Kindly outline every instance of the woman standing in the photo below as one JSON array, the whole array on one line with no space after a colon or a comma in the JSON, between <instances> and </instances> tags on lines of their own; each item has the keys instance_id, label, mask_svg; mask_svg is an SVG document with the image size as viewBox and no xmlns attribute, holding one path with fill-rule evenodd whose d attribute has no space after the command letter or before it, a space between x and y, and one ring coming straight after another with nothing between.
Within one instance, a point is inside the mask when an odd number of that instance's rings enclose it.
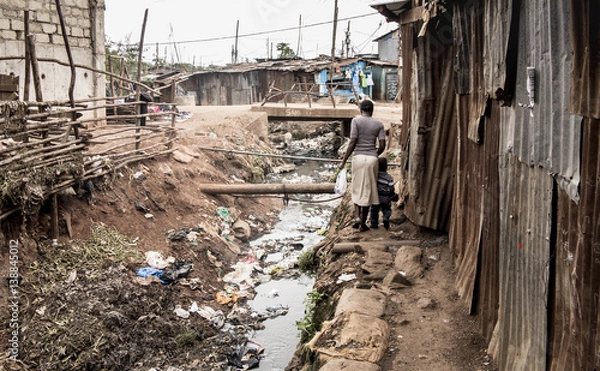
<instances>
[{"instance_id":1,"label":"woman standing","mask_svg":"<svg viewBox=\"0 0 600 371\"><path fill-rule=\"evenodd\" d=\"M369 229L366 223L370 206L379 204L377 188L378 164L378 156L385 150L385 140L384 127L382 122L372 117L374 107L372 101L368 100L363 100L360 105L361 115L353 118L351 122L350 141L346 152L338 169L343 169L350 155L354 152L352 163L352 200L355 206L355 221L352 227L360 230L361 232Z\"/></svg>"}]
</instances>

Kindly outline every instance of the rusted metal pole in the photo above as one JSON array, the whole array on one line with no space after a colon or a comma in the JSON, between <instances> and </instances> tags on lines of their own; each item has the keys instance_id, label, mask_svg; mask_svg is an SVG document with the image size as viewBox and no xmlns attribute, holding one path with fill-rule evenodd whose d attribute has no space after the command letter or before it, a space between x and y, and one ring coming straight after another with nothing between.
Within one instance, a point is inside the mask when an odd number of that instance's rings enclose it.
<instances>
[{"instance_id":1,"label":"rusted metal pole","mask_svg":"<svg viewBox=\"0 0 600 371\"><path fill-rule=\"evenodd\" d=\"M195 185L203 192L209 194L291 194L308 193L313 194L330 193L334 193L335 183L322 183L320 184L203 184Z\"/></svg>"}]
</instances>

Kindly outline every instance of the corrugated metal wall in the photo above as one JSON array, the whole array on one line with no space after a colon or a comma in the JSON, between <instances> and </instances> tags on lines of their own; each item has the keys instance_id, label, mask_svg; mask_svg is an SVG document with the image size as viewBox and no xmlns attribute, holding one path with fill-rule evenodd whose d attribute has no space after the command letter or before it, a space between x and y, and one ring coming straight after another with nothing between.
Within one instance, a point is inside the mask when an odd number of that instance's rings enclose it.
<instances>
[{"instance_id":1,"label":"corrugated metal wall","mask_svg":"<svg viewBox=\"0 0 600 371\"><path fill-rule=\"evenodd\" d=\"M598 146L600 142L600 120L586 119L583 126L582 167L582 178L581 199L579 207L562 191L558 193L555 293L552 308L552 338L551 348L552 360L551 371L571 370L600 370L600 330L598 318L600 311L600 154Z\"/></svg>"},{"instance_id":2,"label":"corrugated metal wall","mask_svg":"<svg viewBox=\"0 0 600 371\"><path fill-rule=\"evenodd\" d=\"M571 85L570 108L571 112L595 119L600 119L600 67L600 23L600 2L596 0L570 0L572 13L577 16L577 21L571 23L571 39L575 52L573 56L573 68L571 72Z\"/></svg>"},{"instance_id":3,"label":"corrugated metal wall","mask_svg":"<svg viewBox=\"0 0 600 371\"><path fill-rule=\"evenodd\" d=\"M571 14L569 3L561 0L523 1L521 7L518 50L516 90L514 104L516 118L506 132L506 140L503 149L517 156L522 162L532 166L541 166L555 175L559 184L570 196L574 201L578 201L581 132L580 129L581 117L568 113L570 71L571 67L571 48L569 27ZM535 103L533 109L518 106L529 103L527 67L535 67Z\"/></svg>"},{"instance_id":4,"label":"corrugated metal wall","mask_svg":"<svg viewBox=\"0 0 600 371\"><path fill-rule=\"evenodd\" d=\"M537 167L530 167L518 161L516 157L509 154L500 156L500 256L499 263L500 293L497 324L490 348L501 370L519 370L546 371L547 317L549 275L553 180L544 169Z\"/></svg>"},{"instance_id":5,"label":"corrugated metal wall","mask_svg":"<svg viewBox=\"0 0 600 371\"><path fill-rule=\"evenodd\" d=\"M431 23L425 37L415 38L423 22L401 25L403 40L403 129L398 144L409 151L403 159L407 216L419 225L442 229L447 216L440 211L452 212L453 218L450 234L450 247L454 252L458 269L457 288L481 323L482 332L490 341L489 351L495 356L501 370L600 370L600 123L598 117L600 82L598 71L600 36L600 5L589 0L567 2L556 0L504 0L479 2L457 0L452 2L454 49L453 87L446 84L448 55L431 55L433 38ZM456 180L452 185L439 181L445 177L440 156L454 156ZM531 66L536 70L535 102L533 110L519 105L529 103L526 69ZM437 197L453 191L453 207L445 209ZM434 19L438 30L447 20L446 14Z\"/></svg>"}]
</instances>

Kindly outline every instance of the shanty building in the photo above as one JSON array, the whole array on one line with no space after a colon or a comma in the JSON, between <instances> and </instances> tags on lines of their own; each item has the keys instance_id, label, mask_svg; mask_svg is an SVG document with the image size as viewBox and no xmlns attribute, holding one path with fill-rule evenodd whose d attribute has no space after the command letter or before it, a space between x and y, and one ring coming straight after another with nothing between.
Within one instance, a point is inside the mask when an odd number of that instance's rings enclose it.
<instances>
[{"instance_id":1,"label":"shanty building","mask_svg":"<svg viewBox=\"0 0 600 371\"><path fill-rule=\"evenodd\" d=\"M501 370L600 370L600 152L600 44L600 2L589 0L468 1L458 0L436 1L407 0L403 1L381 1L372 6L389 20L399 24L402 43L402 132L395 146L402 148L403 191L408 219L421 226L448 232L458 274L456 285L469 310L479 321L481 331L489 343L488 352L495 358Z\"/></svg>"}]
</instances>

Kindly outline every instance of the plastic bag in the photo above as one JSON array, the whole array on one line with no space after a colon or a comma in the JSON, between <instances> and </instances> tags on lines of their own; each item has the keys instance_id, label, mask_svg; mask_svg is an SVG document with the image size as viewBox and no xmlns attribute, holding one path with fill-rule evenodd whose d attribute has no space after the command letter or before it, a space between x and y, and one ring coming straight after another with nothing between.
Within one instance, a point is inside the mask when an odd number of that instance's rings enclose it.
<instances>
[{"instance_id":1,"label":"plastic bag","mask_svg":"<svg viewBox=\"0 0 600 371\"><path fill-rule=\"evenodd\" d=\"M334 190L335 193L340 195L345 193L347 189L347 169L343 169L338 173L335 185Z\"/></svg>"}]
</instances>

